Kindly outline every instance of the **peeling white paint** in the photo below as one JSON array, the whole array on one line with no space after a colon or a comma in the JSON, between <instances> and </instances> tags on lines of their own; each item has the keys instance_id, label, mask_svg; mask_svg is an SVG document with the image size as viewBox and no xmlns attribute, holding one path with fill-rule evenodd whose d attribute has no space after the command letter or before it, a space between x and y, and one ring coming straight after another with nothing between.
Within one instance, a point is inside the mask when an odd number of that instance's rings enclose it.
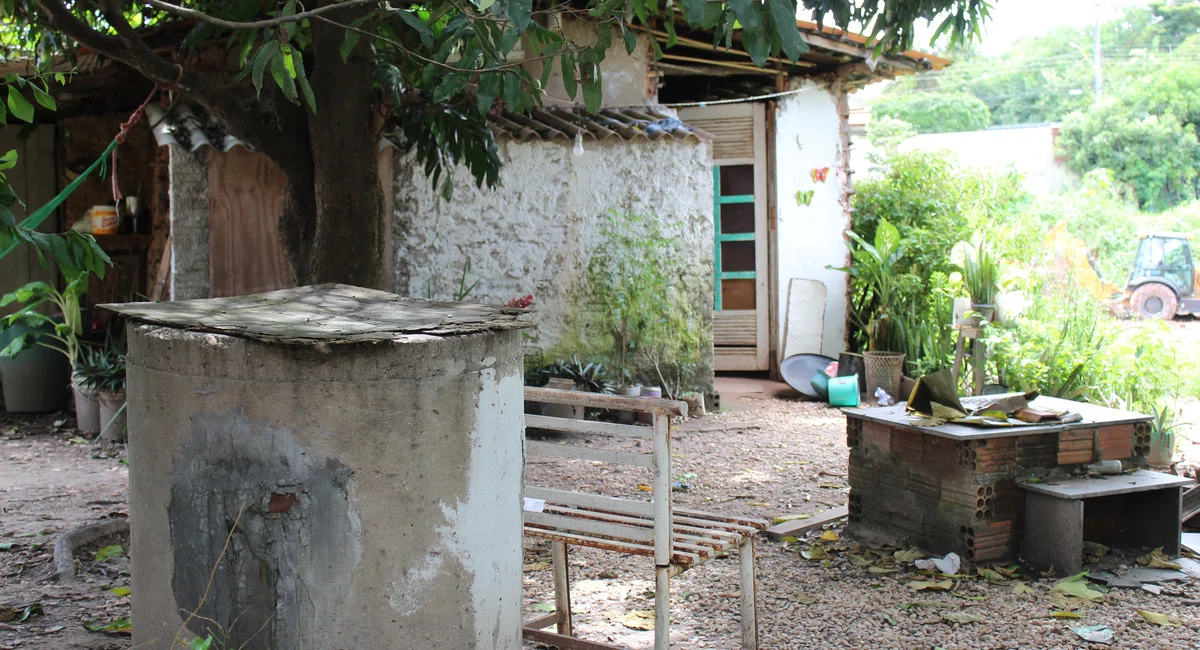
<instances>
[{"instance_id":1,"label":"peeling white paint","mask_svg":"<svg viewBox=\"0 0 1200 650\"><path fill-rule=\"evenodd\" d=\"M442 569L444 561L440 555L432 554L426 556L421 564L411 569L401 578L391 582L387 596L390 608L402 615L407 616L415 614L426 601L426 593L430 587L436 584L436 580Z\"/></svg>"},{"instance_id":2,"label":"peeling white paint","mask_svg":"<svg viewBox=\"0 0 1200 650\"><path fill-rule=\"evenodd\" d=\"M470 435L472 440L467 499L440 505L447 524L436 529L441 545L476 577L469 585L476 623L477 648L481 650L495 648L516 648L520 646L520 614L522 575L522 514L520 494L523 481L523 437L510 434L523 429L523 378L515 373L497 379L495 369L481 369L476 424ZM479 540L496 540L491 544L481 544ZM494 627L487 627L487 622L494 622Z\"/></svg>"},{"instance_id":3,"label":"peeling white paint","mask_svg":"<svg viewBox=\"0 0 1200 650\"><path fill-rule=\"evenodd\" d=\"M783 350L788 301L787 288L792 278L820 281L827 287L822 350L824 355L835 357L845 348L846 282L844 273L828 269L826 265L845 266L847 253L843 232L850 224L850 215L844 211L839 201L843 181L836 171L839 165L839 120L835 96L825 87L806 81L805 91L781 99L776 123L776 151L778 224L777 228L778 256L776 269L778 285L777 305L779 320L777 350ZM811 203L803 206L796 201L796 192L814 190ZM812 169L830 167L826 182L813 181Z\"/></svg>"}]
</instances>

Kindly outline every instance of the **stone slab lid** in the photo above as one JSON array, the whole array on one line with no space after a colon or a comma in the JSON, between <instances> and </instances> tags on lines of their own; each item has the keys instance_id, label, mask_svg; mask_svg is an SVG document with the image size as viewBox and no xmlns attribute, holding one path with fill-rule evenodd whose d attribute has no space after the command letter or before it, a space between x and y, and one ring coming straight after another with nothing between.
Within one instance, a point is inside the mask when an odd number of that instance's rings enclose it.
<instances>
[{"instance_id":1,"label":"stone slab lid","mask_svg":"<svg viewBox=\"0 0 1200 650\"><path fill-rule=\"evenodd\" d=\"M106 304L99 307L135 321L188 330L223 334L282 344L350 343L394 340L402 336L419 334L440 336L529 327L529 323L517 320L527 311L522 309L469 303L435 301L402 297L387 292L337 284L321 284L250 295L181 301Z\"/></svg>"}]
</instances>

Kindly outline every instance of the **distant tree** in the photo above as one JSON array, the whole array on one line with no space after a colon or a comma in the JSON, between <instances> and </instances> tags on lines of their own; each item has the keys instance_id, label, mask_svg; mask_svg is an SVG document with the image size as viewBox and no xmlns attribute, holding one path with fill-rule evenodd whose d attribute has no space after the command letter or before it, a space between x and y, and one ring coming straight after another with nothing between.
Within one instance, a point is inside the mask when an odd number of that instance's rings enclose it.
<instances>
[{"instance_id":1,"label":"distant tree","mask_svg":"<svg viewBox=\"0 0 1200 650\"><path fill-rule=\"evenodd\" d=\"M866 141L879 152L868 155L872 163L883 164L888 160L896 156L902 143L916 134L916 130L908 123L900 119L886 116L873 116L866 128Z\"/></svg>"},{"instance_id":2,"label":"distant tree","mask_svg":"<svg viewBox=\"0 0 1200 650\"><path fill-rule=\"evenodd\" d=\"M894 118L908 123L919 133L959 132L986 129L991 123L989 106L970 93L927 93L922 94L885 95L872 106L872 119L883 118Z\"/></svg>"},{"instance_id":3,"label":"distant tree","mask_svg":"<svg viewBox=\"0 0 1200 650\"><path fill-rule=\"evenodd\" d=\"M1109 169L1115 179L1132 187L1140 206L1145 209L1159 211L1196 197L1198 173L1196 163L1200 158L1200 143L1197 139L1195 124L1184 124L1172 113L1152 114L1127 102L1114 100L1070 115L1064 120L1058 143L1060 152L1067 157L1067 167L1082 174L1100 168Z\"/></svg>"}]
</instances>

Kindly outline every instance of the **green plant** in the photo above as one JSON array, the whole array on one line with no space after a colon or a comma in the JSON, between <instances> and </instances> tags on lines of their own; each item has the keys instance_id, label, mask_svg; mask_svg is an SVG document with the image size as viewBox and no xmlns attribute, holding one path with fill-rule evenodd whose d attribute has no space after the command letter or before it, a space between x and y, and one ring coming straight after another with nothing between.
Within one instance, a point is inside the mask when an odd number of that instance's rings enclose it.
<instances>
[{"instance_id":1,"label":"green plant","mask_svg":"<svg viewBox=\"0 0 1200 650\"><path fill-rule=\"evenodd\" d=\"M541 371L548 377L556 377L570 379L581 389L587 392L610 394L614 392L614 386L611 376L604 368L602 364L594 362L584 363L580 361L578 357L574 356L569 360L559 361Z\"/></svg>"},{"instance_id":2,"label":"green plant","mask_svg":"<svg viewBox=\"0 0 1200 650\"><path fill-rule=\"evenodd\" d=\"M13 357L30 345L37 344L56 350L66 355L73 368L79 363L83 328L80 301L88 286L88 273L78 273L61 292L45 282L32 282L0 298L0 308L17 301L22 304L22 308L0 320L6 328L18 323L29 326L31 330L15 338L0 352L0 356ZM47 304L51 305L60 313L60 321L37 310ZM46 332L39 328L45 325L53 326L53 333Z\"/></svg>"},{"instance_id":3,"label":"green plant","mask_svg":"<svg viewBox=\"0 0 1200 650\"><path fill-rule=\"evenodd\" d=\"M117 393L125 391L126 363L123 331L119 335L114 336L110 334L104 346L89 345L85 344L80 351L80 357L74 369L74 377L79 386L96 392Z\"/></svg>"},{"instance_id":4,"label":"green plant","mask_svg":"<svg viewBox=\"0 0 1200 650\"><path fill-rule=\"evenodd\" d=\"M662 379L668 392L692 380L706 339L699 328L700 316L686 298L688 285L700 281L686 265L679 252L680 240L666 231L661 220L655 216L610 211L604 216L603 242L593 253L588 268L585 295L596 308L595 324L600 331L601 348L599 352L615 366L617 381L627 383L637 376L670 377Z\"/></svg>"},{"instance_id":5,"label":"green plant","mask_svg":"<svg viewBox=\"0 0 1200 650\"><path fill-rule=\"evenodd\" d=\"M852 261L849 267L826 267L847 273L858 281L864 292L863 298L873 303L873 309L864 325L868 335L868 351L883 351L878 345L886 339L893 324L894 312L899 296L895 286L897 264L904 252L899 231L885 219L881 219L875 233L874 244L869 243L853 231L845 231L847 235L855 245L847 244L851 249Z\"/></svg>"},{"instance_id":6,"label":"green plant","mask_svg":"<svg viewBox=\"0 0 1200 650\"><path fill-rule=\"evenodd\" d=\"M989 244L985 239L977 245L960 242L952 253L958 260L963 278L963 283L974 305L993 305L1000 286L1000 265Z\"/></svg>"}]
</instances>

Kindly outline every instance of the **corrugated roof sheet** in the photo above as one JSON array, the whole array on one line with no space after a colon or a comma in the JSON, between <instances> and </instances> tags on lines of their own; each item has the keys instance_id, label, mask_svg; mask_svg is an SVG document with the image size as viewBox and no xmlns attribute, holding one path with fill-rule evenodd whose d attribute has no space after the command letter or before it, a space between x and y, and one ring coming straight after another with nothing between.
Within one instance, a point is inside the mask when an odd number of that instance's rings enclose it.
<instances>
[{"instance_id":1,"label":"corrugated roof sheet","mask_svg":"<svg viewBox=\"0 0 1200 650\"><path fill-rule=\"evenodd\" d=\"M523 142L537 139L548 141L558 138L572 140L581 132L585 138L597 140L617 138L627 141L645 140L656 141L661 139L711 141L711 134L684 123L674 116L650 107L640 108L605 108L593 113L581 107L554 106L534 110L527 115L497 110L488 116L489 125L496 137L509 137Z\"/></svg>"}]
</instances>

